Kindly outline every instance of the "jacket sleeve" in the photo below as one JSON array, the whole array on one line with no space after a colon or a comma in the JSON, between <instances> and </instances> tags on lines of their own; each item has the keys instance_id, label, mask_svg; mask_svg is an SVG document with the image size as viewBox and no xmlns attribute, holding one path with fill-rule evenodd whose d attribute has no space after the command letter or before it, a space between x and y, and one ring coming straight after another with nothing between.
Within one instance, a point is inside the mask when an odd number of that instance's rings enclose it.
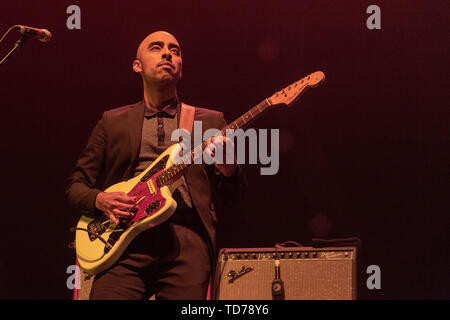
<instances>
[{"instance_id":1,"label":"jacket sleeve","mask_svg":"<svg viewBox=\"0 0 450 320\"><path fill-rule=\"evenodd\" d=\"M69 206L78 210L85 214L96 214L100 212L95 206L96 195L102 191L95 187L102 170L105 158L106 143L105 124L105 113L102 117L93 130L84 149L78 159L70 177L68 179L68 183L65 190L65 195L68 202Z\"/></svg>"},{"instance_id":2,"label":"jacket sleeve","mask_svg":"<svg viewBox=\"0 0 450 320\"><path fill-rule=\"evenodd\" d=\"M209 171L210 178L213 186L216 197L220 199L226 208L236 208L242 206L244 201L244 193L247 187L247 180L242 168L238 165L234 173L231 177L226 177L221 173L219 169L212 164ZM227 125L224 117L223 113L220 113L220 117L217 128L223 128Z\"/></svg>"}]
</instances>

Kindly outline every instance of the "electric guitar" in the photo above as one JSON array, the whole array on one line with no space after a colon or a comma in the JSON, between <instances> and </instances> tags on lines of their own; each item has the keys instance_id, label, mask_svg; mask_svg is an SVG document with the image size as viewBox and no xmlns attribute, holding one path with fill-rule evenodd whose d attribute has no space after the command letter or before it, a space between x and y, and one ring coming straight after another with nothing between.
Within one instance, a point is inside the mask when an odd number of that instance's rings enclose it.
<instances>
[{"instance_id":1,"label":"electric guitar","mask_svg":"<svg viewBox=\"0 0 450 320\"><path fill-rule=\"evenodd\" d=\"M201 156L208 143L204 142L182 158L175 161L175 156L180 154L182 150L181 144L174 144L166 150L143 172L130 180L118 183L106 189L105 192L123 192L138 199L130 211L134 216L125 220L120 217L119 224L114 224L105 214L94 218L82 215L76 227L71 230L76 231L75 240L75 245L78 262L81 268L89 274L96 274L108 268L114 264L132 240L140 233L162 223L172 216L178 205L172 197L172 187L188 166ZM265 111L276 105L285 105L289 106L295 103L308 87L317 87L326 78L323 72L317 71L284 88L261 102L239 118L221 130L224 136L227 129L237 130L246 126Z\"/></svg>"}]
</instances>

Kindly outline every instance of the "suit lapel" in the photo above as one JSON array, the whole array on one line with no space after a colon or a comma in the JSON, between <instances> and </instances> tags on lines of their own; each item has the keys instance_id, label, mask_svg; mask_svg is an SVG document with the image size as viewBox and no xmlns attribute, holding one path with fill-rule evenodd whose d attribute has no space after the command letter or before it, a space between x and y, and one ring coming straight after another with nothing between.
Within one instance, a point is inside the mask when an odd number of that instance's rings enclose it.
<instances>
[{"instance_id":1,"label":"suit lapel","mask_svg":"<svg viewBox=\"0 0 450 320\"><path fill-rule=\"evenodd\" d=\"M127 122L130 141L130 160L131 158L130 166L128 169L128 174L130 174L131 168L135 162L140 150L140 146L142 135L142 130L144 111L144 101L139 101L141 102L136 103L134 107L128 112L128 117Z\"/></svg>"}]
</instances>

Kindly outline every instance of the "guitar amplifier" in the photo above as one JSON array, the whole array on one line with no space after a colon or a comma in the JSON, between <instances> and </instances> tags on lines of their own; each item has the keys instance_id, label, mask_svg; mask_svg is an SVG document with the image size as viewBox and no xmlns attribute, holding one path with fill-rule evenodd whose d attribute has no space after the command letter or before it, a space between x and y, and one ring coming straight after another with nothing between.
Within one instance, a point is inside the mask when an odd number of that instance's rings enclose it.
<instances>
[{"instance_id":1,"label":"guitar amplifier","mask_svg":"<svg viewBox=\"0 0 450 320\"><path fill-rule=\"evenodd\" d=\"M75 282L76 286L73 290L73 300L89 300L90 293L94 279L95 275L89 275L81 269L80 270L79 266L77 262L77 267L75 271Z\"/></svg>"},{"instance_id":2,"label":"guitar amplifier","mask_svg":"<svg viewBox=\"0 0 450 320\"><path fill-rule=\"evenodd\" d=\"M356 299L356 247L332 247L326 248L297 247L293 248L239 248L235 249L225 248L220 250L216 269L214 298L218 300L265 300L280 299L280 292L274 291L274 284L279 283L275 278L279 278L282 283L281 299L292 300L347 300ZM279 276L275 277L277 271Z\"/></svg>"}]
</instances>

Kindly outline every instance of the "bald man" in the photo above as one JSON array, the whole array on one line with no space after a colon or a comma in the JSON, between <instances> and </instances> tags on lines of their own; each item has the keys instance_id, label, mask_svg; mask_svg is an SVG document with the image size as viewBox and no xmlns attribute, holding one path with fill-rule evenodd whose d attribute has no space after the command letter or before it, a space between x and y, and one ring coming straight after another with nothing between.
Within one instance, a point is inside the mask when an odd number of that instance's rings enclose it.
<instances>
[{"instance_id":1,"label":"bald man","mask_svg":"<svg viewBox=\"0 0 450 320\"><path fill-rule=\"evenodd\" d=\"M245 177L240 167L232 164L191 165L180 179L180 183L172 195L177 203L177 210L167 221L138 235L130 244L116 263L110 268L96 276L91 292L90 299L147 299L154 294L156 299L205 299L217 252L215 237L217 220L216 207L232 210L242 202L242 195L246 185ZM124 193L114 192L108 193L101 191L112 185L139 175L165 150L172 145L171 133L179 127L181 102L177 94L176 85L182 75L182 58L180 45L174 36L164 31L157 31L147 36L138 47L136 58L133 62L133 70L141 76L143 85L143 99L137 103L106 111L95 127L75 166L66 189L66 196L69 204L86 215L96 216L104 214L117 224L120 217L130 217L131 213L127 212L134 205L134 200ZM221 129L226 126L223 113L195 106L195 121L202 121L203 131L212 128ZM215 148L223 147L227 141L224 136L214 140ZM207 152L214 154L214 147Z\"/></svg>"}]
</instances>

